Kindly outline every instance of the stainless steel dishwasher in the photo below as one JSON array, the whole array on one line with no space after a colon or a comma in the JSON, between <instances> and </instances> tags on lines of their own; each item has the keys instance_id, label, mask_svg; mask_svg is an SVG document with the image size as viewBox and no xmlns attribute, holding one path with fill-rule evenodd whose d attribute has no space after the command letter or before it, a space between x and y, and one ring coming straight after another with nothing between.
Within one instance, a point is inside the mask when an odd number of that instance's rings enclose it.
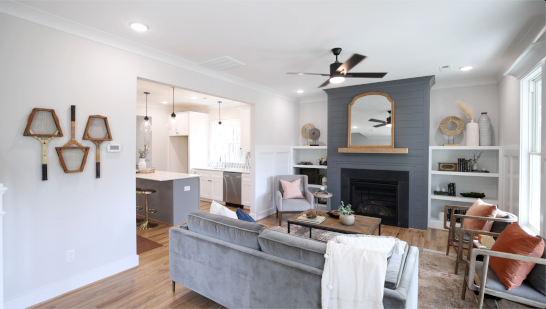
<instances>
[{"instance_id":1,"label":"stainless steel dishwasher","mask_svg":"<svg viewBox=\"0 0 546 309\"><path fill-rule=\"evenodd\" d=\"M223 172L223 199L226 205L241 206L242 205L241 198L241 179L242 181L241 173L233 172Z\"/></svg>"}]
</instances>

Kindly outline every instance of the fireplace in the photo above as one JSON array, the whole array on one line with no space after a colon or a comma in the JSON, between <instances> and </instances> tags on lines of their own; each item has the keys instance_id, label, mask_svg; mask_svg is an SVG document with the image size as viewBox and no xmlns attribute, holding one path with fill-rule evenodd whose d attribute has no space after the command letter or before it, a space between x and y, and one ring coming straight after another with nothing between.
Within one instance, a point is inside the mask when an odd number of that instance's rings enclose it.
<instances>
[{"instance_id":1,"label":"fireplace","mask_svg":"<svg viewBox=\"0 0 546 309\"><path fill-rule=\"evenodd\" d=\"M382 219L382 224L398 226L398 217L397 213L398 203L397 194L398 182L380 182L372 180L350 179L350 193L349 202L357 215L377 217Z\"/></svg>"},{"instance_id":2,"label":"fireplace","mask_svg":"<svg viewBox=\"0 0 546 309\"><path fill-rule=\"evenodd\" d=\"M408 227L409 223L409 173L405 171L373 170L365 169L344 169L341 169L341 200L346 204L350 204L357 215L367 216L381 218L383 224L404 227Z\"/></svg>"}]
</instances>

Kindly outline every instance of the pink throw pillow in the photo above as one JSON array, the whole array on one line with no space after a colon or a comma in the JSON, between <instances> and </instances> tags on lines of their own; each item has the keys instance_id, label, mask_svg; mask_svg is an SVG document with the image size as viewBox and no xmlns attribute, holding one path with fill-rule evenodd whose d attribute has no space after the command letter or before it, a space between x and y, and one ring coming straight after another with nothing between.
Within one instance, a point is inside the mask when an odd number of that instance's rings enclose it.
<instances>
[{"instance_id":1,"label":"pink throw pillow","mask_svg":"<svg viewBox=\"0 0 546 309\"><path fill-rule=\"evenodd\" d=\"M297 179L296 181L290 182L282 180L280 180L284 192L283 195L283 199L302 199L304 198L300 189L300 183L301 179Z\"/></svg>"}]
</instances>

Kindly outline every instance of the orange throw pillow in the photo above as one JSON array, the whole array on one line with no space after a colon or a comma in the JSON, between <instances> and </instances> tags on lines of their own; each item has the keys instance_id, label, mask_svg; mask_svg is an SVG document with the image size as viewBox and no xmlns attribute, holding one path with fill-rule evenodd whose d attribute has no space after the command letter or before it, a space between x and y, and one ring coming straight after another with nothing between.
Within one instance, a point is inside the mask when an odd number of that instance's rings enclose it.
<instances>
[{"instance_id":1,"label":"orange throw pillow","mask_svg":"<svg viewBox=\"0 0 546 309\"><path fill-rule=\"evenodd\" d=\"M481 199L477 199L477 201L470 207L466 213L466 215L475 216L485 217L489 217L494 218L497 213L497 206L483 202ZM472 219L465 219L463 228L468 229L486 231L490 231L493 223L493 221L486 220Z\"/></svg>"},{"instance_id":2,"label":"orange throw pillow","mask_svg":"<svg viewBox=\"0 0 546 309\"><path fill-rule=\"evenodd\" d=\"M545 244L543 239L530 235L523 230L517 223L512 223L500 234L491 250L533 257L541 257L544 251ZM508 290L512 290L520 286L535 265L535 263L514 260L496 257L490 257L490 266L503 284Z\"/></svg>"}]
</instances>

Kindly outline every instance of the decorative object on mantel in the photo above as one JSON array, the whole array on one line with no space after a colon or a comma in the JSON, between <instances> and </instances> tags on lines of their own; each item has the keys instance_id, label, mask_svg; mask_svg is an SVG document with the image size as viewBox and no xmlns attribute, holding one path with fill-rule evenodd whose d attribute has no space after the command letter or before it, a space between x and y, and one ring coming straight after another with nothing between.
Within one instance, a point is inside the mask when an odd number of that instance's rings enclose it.
<instances>
[{"instance_id":1,"label":"decorative object on mantel","mask_svg":"<svg viewBox=\"0 0 546 309\"><path fill-rule=\"evenodd\" d=\"M93 115L89 117L84 134L82 139L92 141L96 146L96 178L100 178L100 147L103 141L112 141L112 137L109 126L108 122L107 117L102 116L98 115Z\"/></svg>"},{"instance_id":2,"label":"decorative object on mantel","mask_svg":"<svg viewBox=\"0 0 546 309\"><path fill-rule=\"evenodd\" d=\"M479 125L473 121L473 110L471 106L459 100L456 104L459 109L470 119L470 123L466 124L466 142L467 146L479 146Z\"/></svg>"},{"instance_id":3,"label":"decorative object on mantel","mask_svg":"<svg viewBox=\"0 0 546 309\"><path fill-rule=\"evenodd\" d=\"M482 112L480 117L478 121L479 127L479 146L490 146L492 145L492 141L491 124L489 117L487 116L487 112Z\"/></svg>"},{"instance_id":4,"label":"decorative object on mantel","mask_svg":"<svg viewBox=\"0 0 546 309\"><path fill-rule=\"evenodd\" d=\"M485 198L485 194L484 193L472 192L467 192L465 193L460 193L460 195L464 197L477 198Z\"/></svg>"},{"instance_id":5,"label":"decorative object on mantel","mask_svg":"<svg viewBox=\"0 0 546 309\"><path fill-rule=\"evenodd\" d=\"M438 163L439 167L438 168L439 171L457 171L457 163Z\"/></svg>"},{"instance_id":6,"label":"decorative object on mantel","mask_svg":"<svg viewBox=\"0 0 546 309\"><path fill-rule=\"evenodd\" d=\"M341 201L341 204L338 209L340 213L340 223L344 225L353 225L355 220L354 212L352 209L351 204L344 205L344 201Z\"/></svg>"},{"instance_id":7,"label":"decorative object on mantel","mask_svg":"<svg viewBox=\"0 0 546 309\"><path fill-rule=\"evenodd\" d=\"M146 170L147 165L146 164L145 159L148 153L148 151L145 145L145 149L144 150L138 149L137 150L139 154L139 160L140 158L138 165L138 169L141 170Z\"/></svg>"},{"instance_id":8,"label":"decorative object on mantel","mask_svg":"<svg viewBox=\"0 0 546 309\"><path fill-rule=\"evenodd\" d=\"M60 163L65 173L72 173L83 172L86 162L87 157L90 147L85 147L76 141L75 136L75 129L76 107L75 105L71 105L71 140L66 144L62 147L56 147L57 155L58 153Z\"/></svg>"},{"instance_id":9,"label":"decorative object on mantel","mask_svg":"<svg viewBox=\"0 0 546 309\"><path fill-rule=\"evenodd\" d=\"M42 145L42 181L48 180L47 175L47 145L50 140L56 137L62 137L63 135L58 119L53 109L34 108L29 116L23 136L30 136L36 138Z\"/></svg>"},{"instance_id":10,"label":"decorative object on mantel","mask_svg":"<svg viewBox=\"0 0 546 309\"><path fill-rule=\"evenodd\" d=\"M311 146L319 146L317 142L318 138L320 137L320 133L319 129L315 128L312 128L311 130L310 128L308 134L310 138L310 139L314 142L309 145Z\"/></svg>"},{"instance_id":11,"label":"decorative object on mantel","mask_svg":"<svg viewBox=\"0 0 546 309\"><path fill-rule=\"evenodd\" d=\"M440 125L440 129L444 136L444 137L448 139L448 143L450 141L449 139L451 138L451 143L445 144L443 145L446 146L459 146L459 144L455 144L454 141L454 137L458 135L462 132L464 128L464 124L462 120L460 118L453 116L448 116L441 121ZM451 130L447 128L447 124L452 123L452 122L456 124L457 127L453 130Z\"/></svg>"}]
</instances>

